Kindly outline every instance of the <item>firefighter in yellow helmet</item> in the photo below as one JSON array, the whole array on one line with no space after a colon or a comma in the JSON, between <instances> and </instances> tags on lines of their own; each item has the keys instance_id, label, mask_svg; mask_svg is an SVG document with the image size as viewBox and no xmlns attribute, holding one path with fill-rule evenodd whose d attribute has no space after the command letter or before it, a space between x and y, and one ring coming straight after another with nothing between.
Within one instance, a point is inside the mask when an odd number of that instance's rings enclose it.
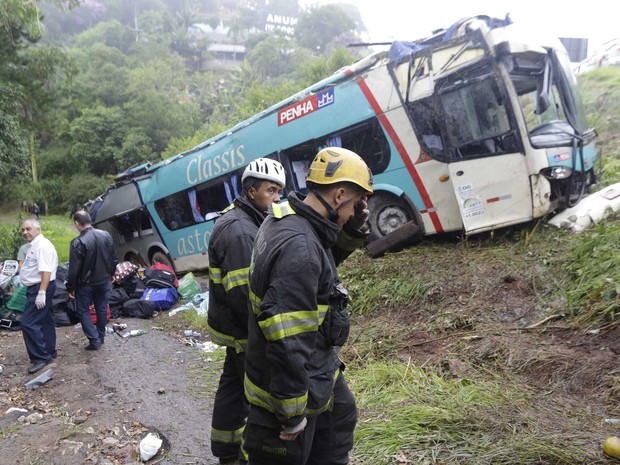
<instances>
[{"instance_id":1,"label":"firefighter in yellow helmet","mask_svg":"<svg viewBox=\"0 0 620 465\"><path fill-rule=\"evenodd\" d=\"M288 195L289 204L272 204L271 212L260 228L256 238L250 270L250 312L246 358L245 393L250 405L243 446L244 458L252 465L335 465L348 463L348 454L352 447L357 414L354 398L346 383L338 352L347 339L349 331L347 292L338 277L336 266L365 241L368 229L367 196L373 193L371 173L363 159L352 151L337 147L330 147L320 151L313 160L306 181L309 192L307 196L295 192Z\"/></svg>"}]
</instances>

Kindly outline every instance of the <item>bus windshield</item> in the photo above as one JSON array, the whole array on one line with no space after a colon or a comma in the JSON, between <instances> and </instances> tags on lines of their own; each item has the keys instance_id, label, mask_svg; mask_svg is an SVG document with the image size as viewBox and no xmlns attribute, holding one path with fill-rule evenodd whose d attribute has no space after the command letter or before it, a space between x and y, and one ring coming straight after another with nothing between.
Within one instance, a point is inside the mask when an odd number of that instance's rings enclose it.
<instances>
[{"instance_id":1,"label":"bus windshield","mask_svg":"<svg viewBox=\"0 0 620 465\"><path fill-rule=\"evenodd\" d=\"M583 133L587 127L583 106L577 94L576 82L566 57L559 53L546 55L532 52L512 55L505 58L505 63L509 71L527 127L532 145L536 147L549 147L567 145L572 144L572 136L577 132Z\"/></svg>"},{"instance_id":2,"label":"bus windshield","mask_svg":"<svg viewBox=\"0 0 620 465\"><path fill-rule=\"evenodd\" d=\"M483 65L466 72L454 74L442 80L439 86L439 92L434 96L412 102L409 108L416 127L420 134L421 144L427 153L441 161L449 162L469 158L475 158L496 155L518 151L519 149L509 114L504 93L493 73L490 65Z\"/></svg>"}]
</instances>

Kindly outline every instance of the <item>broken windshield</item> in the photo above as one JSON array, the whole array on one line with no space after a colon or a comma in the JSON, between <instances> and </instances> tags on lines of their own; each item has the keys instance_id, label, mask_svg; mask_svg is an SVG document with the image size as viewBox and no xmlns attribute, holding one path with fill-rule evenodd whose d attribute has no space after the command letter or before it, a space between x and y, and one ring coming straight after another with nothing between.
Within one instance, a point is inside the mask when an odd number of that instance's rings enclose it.
<instances>
[{"instance_id":1,"label":"broken windshield","mask_svg":"<svg viewBox=\"0 0 620 465\"><path fill-rule=\"evenodd\" d=\"M575 79L570 69L570 65L563 62L560 56L556 56L555 60L549 55L531 52L508 56L504 60L516 91L532 145L536 147L546 147L571 145L574 134L587 130L583 106L577 96ZM546 105L541 105L542 100Z\"/></svg>"},{"instance_id":2,"label":"broken windshield","mask_svg":"<svg viewBox=\"0 0 620 465\"><path fill-rule=\"evenodd\" d=\"M464 73L457 73L445 79L438 85L439 91L435 96L410 103L409 110L420 137L422 148L430 155L442 161L448 162L463 159L496 155L518 151L519 147L511 121L505 98L494 76L490 65L483 65Z\"/></svg>"}]
</instances>

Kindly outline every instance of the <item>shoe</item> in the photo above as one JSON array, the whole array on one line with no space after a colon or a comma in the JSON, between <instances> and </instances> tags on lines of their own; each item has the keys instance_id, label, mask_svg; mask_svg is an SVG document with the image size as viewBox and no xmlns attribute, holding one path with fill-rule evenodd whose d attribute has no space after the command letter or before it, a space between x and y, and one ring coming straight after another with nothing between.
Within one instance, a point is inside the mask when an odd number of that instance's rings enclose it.
<instances>
[{"instance_id":1,"label":"shoe","mask_svg":"<svg viewBox=\"0 0 620 465\"><path fill-rule=\"evenodd\" d=\"M37 361L27 370L29 374L31 374L35 373L47 365L51 361Z\"/></svg>"},{"instance_id":2,"label":"shoe","mask_svg":"<svg viewBox=\"0 0 620 465\"><path fill-rule=\"evenodd\" d=\"M238 457L236 456L230 456L226 457L220 457L219 460L219 464L222 465L239 465Z\"/></svg>"},{"instance_id":3,"label":"shoe","mask_svg":"<svg viewBox=\"0 0 620 465\"><path fill-rule=\"evenodd\" d=\"M56 351L51 355L52 359L56 359L58 354L57 353Z\"/></svg>"},{"instance_id":4,"label":"shoe","mask_svg":"<svg viewBox=\"0 0 620 465\"><path fill-rule=\"evenodd\" d=\"M101 344L96 344L90 343L84 348L87 350L99 350L101 346Z\"/></svg>"}]
</instances>

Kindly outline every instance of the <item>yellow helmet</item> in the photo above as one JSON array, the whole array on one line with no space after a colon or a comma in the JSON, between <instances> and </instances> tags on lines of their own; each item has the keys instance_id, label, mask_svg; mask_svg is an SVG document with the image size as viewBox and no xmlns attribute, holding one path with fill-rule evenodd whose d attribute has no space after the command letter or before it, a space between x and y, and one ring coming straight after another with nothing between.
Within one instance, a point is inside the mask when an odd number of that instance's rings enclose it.
<instances>
[{"instance_id":1,"label":"yellow helmet","mask_svg":"<svg viewBox=\"0 0 620 465\"><path fill-rule=\"evenodd\" d=\"M373 181L371 171L361 157L354 152L344 148L338 147L328 147L318 152L310 166L308 175L305 181L323 185L327 185L342 182L350 182L362 187L368 196L373 193Z\"/></svg>"}]
</instances>

